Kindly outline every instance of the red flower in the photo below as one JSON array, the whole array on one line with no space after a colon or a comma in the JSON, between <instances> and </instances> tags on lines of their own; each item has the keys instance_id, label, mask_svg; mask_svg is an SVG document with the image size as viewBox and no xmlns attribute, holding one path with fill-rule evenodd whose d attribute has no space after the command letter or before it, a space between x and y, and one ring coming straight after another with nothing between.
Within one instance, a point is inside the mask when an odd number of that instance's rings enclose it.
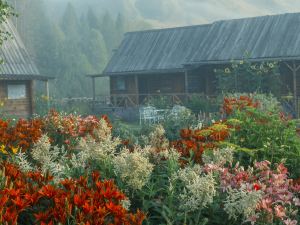
<instances>
[{"instance_id":1,"label":"red flower","mask_svg":"<svg viewBox=\"0 0 300 225\"><path fill-rule=\"evenodd\" d=\"M38 192L43 196L50 198L52 198L57 194L57 190L51 185L47 185L43 187L41 191Z\"/></svg>"},{"instance_id":2,"label":"red flower","mask_svg":"<svg viewBox=\"0 0 300 225\"><path fill-rule=\"evenodd\" d=\"M255 183L254 183L253 187L255 191L257 191L261 189L261 186L259 184Z\"/></svg>"}]
</instances>

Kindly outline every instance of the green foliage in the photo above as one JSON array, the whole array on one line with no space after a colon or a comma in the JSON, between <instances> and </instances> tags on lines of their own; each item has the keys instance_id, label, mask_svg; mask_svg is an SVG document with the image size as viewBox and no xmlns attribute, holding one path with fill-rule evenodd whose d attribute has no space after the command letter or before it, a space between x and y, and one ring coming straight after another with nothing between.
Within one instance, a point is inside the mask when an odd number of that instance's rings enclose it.
<instances>
[{"instance_id":1,"label":"green foliage","mask_svg":"<svg viewBox=\"0 0 300 225\"><path fill-rule=\"evenodd\" d=\"M237 130L233 132L229 141L234 146L241 150L238 157L243 164L246 165L253 161L257 161L268 160L272 163L279 163L284 161L289 170L294 177L298 177L300 174L299 166L300 162L300 138L296 131L298 126L298 121L287 118L283 113L279 113L278 110L274 110L272 106L269 111L267 108L247 108L243 110L237 110L228 118L228 123L234 122L238 122Z\"/></svg>"},{"instance_id":2,"label":"green foliage","mask_svg":"<svg viewBox=\"0 0 300 225\"><path fill-rule=\"evenodd\" d=\"M147 100L146 105L156 107L154 108L163 109L169 109L171 108L173 104L169 96L158 95L156 96L152 96L148 99Z\"/></svg>"},{"instance_id":3,"label":"green foliage","mask_svg":"<svg viewBox=\"0 0 300 225\"><path fill-rule=\"evenodd\" d=\"M210 99L205 96L193 95L190 98L184 102L184 106L191 110L192 110L193 113L206 112L218 112L219 110L219 105L216 99Z\"/></svg>"},{"instance_id":4,"label":"green foliage","mask_svg":"<svg viewBox=\"0 0 300 225\"><path fill-rule=\"evenodd\" d=\"M233 61L231 65L227 67L215 70L216 75L217 79L217 87L220 93L229 93L242 92L251 93L255 92L272 93L277 96L280 90L280 79L278 69L278 62L272 62L252 63L247 59L239 61Z\"/></svg>"},{"instance_id":5,"label":"green foliage","mask_svg":"<svg viewBox=\"0 0 300 225\"><path fill-rule=\"evenodd\" d=\"M13 9L9 3L8 5L8 2L4 0L0 0L0 24L4 23L6 20L12 16L14 16L16 15L13 10ZM2 45L3 41L7 39L10 35L10 34L5 31L0 30L0 46Z\"/></svg>"},{"instance_id":6,"label":"green foliage","mask_svg":"<svg viewBox=\"0 0 300 225\"><path fill-rule=\"evenodd\" d=\"M180 137L180 131L185 128L188 128L194 125L196 125L197 121L197 120L194 114L188 109L184 107L182 107L178 112L174 112L174 109L167 113L164 119L161 123L163 126L166 132L166 137L170 140L178 140Z\"/></svg>"}]
</instances>

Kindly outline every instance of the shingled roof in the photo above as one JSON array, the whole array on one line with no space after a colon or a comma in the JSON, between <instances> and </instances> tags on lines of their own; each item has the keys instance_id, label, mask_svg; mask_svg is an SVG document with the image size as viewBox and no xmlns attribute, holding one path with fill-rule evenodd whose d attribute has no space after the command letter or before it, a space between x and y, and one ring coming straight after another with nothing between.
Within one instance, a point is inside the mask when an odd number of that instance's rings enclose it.
<instances>
[{"instance_id":1,"label":"shingled roof","mask_svg":"<svg viewBox=\"0 0 300 225\"><path fill-rule=\"evenodd\" d=\"M246 51L250 54L249 58L255 60L275 60L300 59L300 13L292 13L288 14L276 15L231 20L218 21L211 24L185 27L162 29L134 32L130 32L126 34L120 46L115 53L102 74L108 75L138 73L180 71L184 70L185 65L194 64L227 63L231 61L245 58Z\"/></svg>"},{"instance_id":2,"label":"shingled roof","mask_svg":"<svg viewBox=\"0 0 300 225\"><path fill-rule=\"evenodd\" d=\"M0 65L0 80L30 80L35 79L42 80L46 80L51 77L41 76L35 64L31 58L22 41L13 23L9 20L1 25L1 30L10 33L12 37L5 40L0 48L0 58L5 62Z\"/></svg>"}]
</instances>

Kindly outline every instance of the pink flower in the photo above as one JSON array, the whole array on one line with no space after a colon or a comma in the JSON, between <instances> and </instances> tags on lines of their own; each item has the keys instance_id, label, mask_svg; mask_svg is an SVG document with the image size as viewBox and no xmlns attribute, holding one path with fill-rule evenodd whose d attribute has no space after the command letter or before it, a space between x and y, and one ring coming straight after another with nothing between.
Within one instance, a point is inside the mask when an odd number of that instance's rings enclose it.
<instances>
[{"instance_id":1,"label":"pink flower","mask_svg":"<svg viewBox=\"0 0 300 225\"><path fill-rule=\"evenodd\" d=\"M280 163L282 164L278 164L280 165L277 167L278 172L282 174L287 174L288 173L288 169L283 165L285 164Z\"/></svg>"},{"instance_id":2,"label":"pink flower","mask_svg":"<svg viewBox=\"0 0 300 225\"><path fill-rule=\"evenodd\" d=\"M262 170L266 170L271 169L269 167L271 163L268 161L267 160L260 162L256 162L255 165L256 168Z\"/></svg>"},{"instance_id":3,"label":"pink flower","mask_svg":"<svg viewBox=\"0 0 300 225\"><path fill-rule=\"evenodd\" d=\"M262 200L260 205L262 209L264 209L270 213L272 213L272 209L271 207L272 203L272 199L271 198L267 198Z\"/></svg>"},{"instance_id":4,"label":"pink flower","mask_svg":"<svg viewBox=\"0 0 300 225\"><path fill-rule=\"evenodd\" d=\"M244 222L251 222L251 225L253 225L257 222L258 216L256 215L254 215L250 217Z\"/></svg>"},{"instance_id":5,"label":"pink flower","mask_svg":"<svg viewBox=\"0 0 300 225\"><path fill-rule=\"evenodd\" d=\"M297 221L295 220L291 220L290 218L288 219L287 219L283 221L285 225L297 225Z\"/></svg>"},{"instance_id":6,"label":"pink flower","mask_svg":"<svg viewBox=\"0 0 300 225\"><path fill-rule=\"evenodd\" d=\"M282 219L282 218L286 216L285 212L285 208L283 206L279 205L278 205L276 206L275 207L275 214L277 217Z\"/></svg>"},{"instance_id":7,"label":"pink flower","mask_svg":"<svg viewBox=\"0 0 300 225\"><path fill-rule=\"evenodd\" d=\"M294 198L293 201L295 205L296 206L300 206L300 199L298 198Z\"/></svg>"}]
</instances>

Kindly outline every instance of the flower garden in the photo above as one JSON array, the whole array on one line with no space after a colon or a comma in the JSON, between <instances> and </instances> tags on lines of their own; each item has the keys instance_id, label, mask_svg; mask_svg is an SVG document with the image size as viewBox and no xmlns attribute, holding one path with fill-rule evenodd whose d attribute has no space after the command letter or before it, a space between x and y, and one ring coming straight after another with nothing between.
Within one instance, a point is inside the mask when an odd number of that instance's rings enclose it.
<instances>
[{"instance_id":1,"label":"flower garden","mask_svg":"<svg viewBox=\"0 0 300 225\"><path fill-rule=\"evenodd\" d=\"M206 124L199 124L177 130L181 137L176 140L168 140L163 125L158 125L145 135L140 135L135 142L114 135L114 127L106 116L98 117L92 116L84 117L50 111L45 117L37 117L30 120L0 120L0 218L1 224L82 224L86 225L109 224L147 225L158 224L184 224L188 225L213 224L274 224L297 225L300 220L300 139L297 120L293 120L283 113L274 101L255 96L241 95L225 97L221 108L223 118Z\"/></svg>"}]
</instances>

